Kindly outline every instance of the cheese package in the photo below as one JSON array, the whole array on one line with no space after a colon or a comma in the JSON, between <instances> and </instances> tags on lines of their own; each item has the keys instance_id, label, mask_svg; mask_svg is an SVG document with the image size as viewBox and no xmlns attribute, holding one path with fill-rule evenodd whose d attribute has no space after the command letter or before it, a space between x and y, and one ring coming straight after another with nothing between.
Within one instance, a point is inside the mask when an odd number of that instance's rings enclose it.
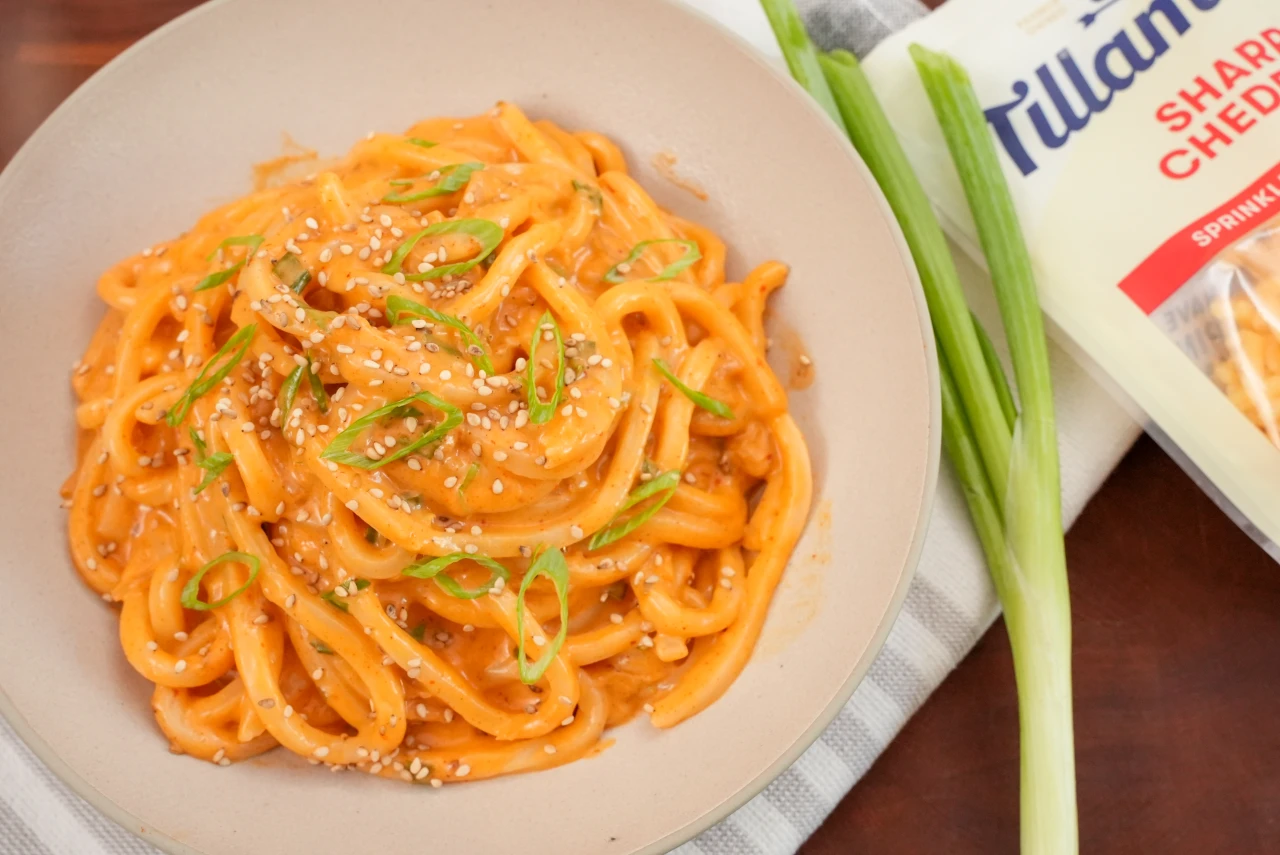
<instances>
[{"instance_id":1,"label":"cheese package","mask_svg":"<svg viewBox=\"0 0 1280 855\"><path fill-rule=\"evenodd\" d=\"M949 0L941 9L882 42L863 64L950 236L979 263L983 258L958 178L907 50L915 42L950 54L967 67L993 133L1036 269L1042 304L1054 329L1090 357L1149 418L1148 429L1278 558L1280 539L1280 0Z\"/></svg>"}]
</instances>

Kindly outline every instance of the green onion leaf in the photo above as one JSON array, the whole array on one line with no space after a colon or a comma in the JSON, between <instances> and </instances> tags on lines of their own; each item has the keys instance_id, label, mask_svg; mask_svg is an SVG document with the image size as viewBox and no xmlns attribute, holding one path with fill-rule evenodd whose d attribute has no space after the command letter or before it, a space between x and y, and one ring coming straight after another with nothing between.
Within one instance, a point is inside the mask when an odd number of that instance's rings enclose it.
<instances>
[{"instance_id":1,"label":"green onion leaf","mask_svg":"<svg viewBox=\"0 0 1280 855\"><path fill-rule=\"evenodd\" d=\"M505 235L504 230L491 220L470 218L443 221L426 227L405 240L395 251L382 269L383 274L392 275L400 272L404 261L415 245L424 237L458 233L471 236L481 245L478 253L468 261L442 265L420 273L406 274L405 280L418 281L437 278L447 275L460 275L470 270L487 258L498 246Z\"/></svg>"},{"instance_id":2,"label":"green onion leaf","mask_svg":"<svg viewBox=\"0 0 1280 855\"><path fill-rule=\"evenodd\" d=\"M243 235L230 237L222 241L207 258L211 262L220 250L233 246L246 246L245 258L223 270L204 277L194 288L196 292L212 289L222 284L231 278L240 270L259 248L264 239L261 235Z\"/></svg>"},{"instance_id":3,"label":"green onion leaf","mask_svg":"<svg viewBox=\"0 0 1280 855\"><path fill-rule=\"evenodd\" d=\"M565 360L563 338L559 327L548 310L540 318L530 346L527 364L527 391L530 422L534 424L543 424L549 421L553 416L563 393L565 372ZM537 352L545 330L549 324L557 347L557 365L554 389L548 402L541 402L538 397L536 380Z\"/></svg>"},{"instance_id":4,"label":"green onion leaf","mask_svg":"<svg viewBox=\"0 0 1280 855\"><path fill-rule=\"evenodd\" d=\"M476 599L489 592L500 578L505 581L510 578L510 573L502 564L484 555L456 552L407 566L400 572L405 576L423 579L435 579L436 583L448 594L458 599ZM444 570L456 563L467 560L473 561L491 571L491 576L482 586L474 589L463 588L458 582L448 575L441 575Z\"/></svg>"},{"instance_id":5,"label":"green onion leaf","mask_svg":"<svg viewBox=\"0 0 1280 855\"><path fill-rule=\"evenodd\" d=\"M335 437L321 454L321 458L369 470L374 470L407 456L422 447L440 439L462 422L462 411L426 390L403 399L390 403L355 420ZM412 442L400 445L380 459L374 459L348 450L357 437L366 429L384 417L415 401L426 403L446 414L446 419Z\"/></svg>"},{"instance_id":6,"label":"green onion leaf","mask_svg":"<svg viewBox=\"0 0 1280 855\"><path fill-rule=\"evenodd\" d=\"M680 482L682 473L677 470L670 470L642 484L630 493L623 504L606 525L594 534L588 546L588 551L592 551L618 540L634 531L646 522L672 498ZM648 507L624 520L618 520L628 509L656 495L657 499Z\"/></svg>"},{"instance_id":7,"label":"green onion leaf","mask_svg":"<svg viewBox=\"0 0 1280 855\"><path fill-rule=\"evenodd\" d=\"M206 611L224 606L248 589L256 579L261 569L261 562L258 557L244 552L230 551L207 562L183 587L180 597L182 605L187 609ZM249 578L242 586L223 598L211 603L202 602L199 598L200 582L206 573L215 566L228 562L242 563L250 567Z\"/></svg>"},{"instance_id":8,"label":"green onion leaf","mask_svg":"<svg viewBox=\"0 0 1280 855\"><path fill-rule=\"evenodd\" d=\"M468 162L466 163L445 165L436 170L440 177L439 183L434 186L418 192L401 194L392 193L384 196L381 201L394 204L412 202L456 192L465 187L474 172L484 170L484 164L479 162Z\"/></svg>"},{"instance_id":9,"label":"green onion leaf","mask_svg":"<svg viewBox=\"0 0 1280 855\"><path fill-rule=\"evenodd\" d=\"M380 541L380 535L373 526L367 526L364 537L367 542L374 545L378 545Z\"/></svg>"},{"instance_id":10,"label":"green onion leaf","mask_svg":"<svg viewBox=\"0 0 1280 855\"><path fill-rule=\"evenodd\" d=\"M521 681L527 684L534 683L541 678L565 642L568 628L568 601L569 573L567 563L560 549L548 548L540 553L526 572L518 592L516 611L519 674ZM532 666L527 662L524 626L525 616L525 596L527 590L535 579L543 574L552 580L560 605L560 622L559 631L542 656Z\"/></svg>"},{"instance_id":11,"label":"green onion leaf","mask_svg":"<svg viewBox=\"0 0 1280 855\"><path fill-rule=\"evenodd\" d=\"M295 293L301 294L311 277L311 273L297 256L291 253L287 254L273 264L273 273Z\"/></svg>"},{"instance_id":12,"label":"green onion leaf","mask_svg":"<svg viewBox=\"0 0 1280 855\"><path fill-rule=\"evenodd\" d=\"M678 244L685 248L684 254L674 262L668 265L657 275L646 281L668 281L702 258L698 244L692 240L669 238L640 241L635 245L625 259L612 267L604 274L604 280L613 283L621 283L627 281L623 274L618 271L621 266L633 264L644 252L646 248L652 245L671 243Z\"/></svg>"},{"instance_id":13,"label":"green onion leaf","mask_svg":"<svg viewBox=\"0 0 1280 855\"><path fill-rule=\"evenodd\" d=\"M189 387L170 409L164 418L169 427L177 427L184 419L197 399L207 393L223 380L240 361L249 348L253 336L256 332L256 324L250 324L234 333L204 367ZM228 357L226 363L210 373L210 369L232 350L238 347L237 351Z\"/></svg>"},{"instance_id":14,"label":"green onion leaf","mask_svg":"<svg viewBox=\"0 0 1280 855\"><path fill-rule=\"evenodd\" d=\"M327 655L331 655L335 652L322 642L318 640L312 639L311 644L315 650L319 653Z\"/></svg>"},{"instance_id":15,"label":"green onion leaf","mask_svg":"<svg viewBox=\"0 0 1280 855\"><path fill-rule=\"evenodd\" d=\"M280 392L281 403L280 407L281 413L281 427L287 422L298 390L300 385L304 366L297 366L290 373L282 384Z\"/></svg>"},{"instance_id":16,"label":"green onion leaf","mask_svg":"<svg viewBox=\"0 0 1280 855\"><path fill-rule=\"evenodd\" d=\"M415 137L408 137L406 141L414 145L425 148L435 147L439 143L432 141Z\"/></svg>"},{"instance_id":17,"label":"green onion leaf","mask_svg":"<svg viewBox=\"0 0 1280 855\"><path fill-rule=\"evenodd\" d=\"M494 375L494 368L479 337L460 319L399 295L392 294L386 300L388 323L392 326L399 324L402 317L406 315L420 316L456 329L467 346L467 354L478 368L490 376Z\"/></svg>"},{"instance_id":18,"label":"green onion leaf","mask_svg":"<svg viewBox=\"0 0 1280 855\"><path fill-rule=\"evenodd\" d=\"M329 407L329 397L324 387L323 382L316 371L313 368L313 364L308 357L308 364L305 370L313 396L317 402L317 406L321 414L327 414Z\"/></svg>"},{"instance_id":19,"label":"green onion leaf","mask_svg":"<svg viewBox=\"0 0 1280 855\"><path fill-rule=\"evenodd\" d=\"M602 208L603 198L600 190L596 187L586 183L574 179L571 184L575 190L586 195L594 205L598 213Z\"/></svg>"},{"instance_id":20,"label":"green onion leaf","mask_svg":"<svg viewBox=\"0 0 1280 855\"><path fill-rule=\"evenodd\" d=\"M726 420L731 420L735 418L733 411L726 404L703 393L692 389L680 380L663 359L654 357L653 363L664 376L683 394L697 406Z\"/></svg>"},{"instance_id":21,"label":"green onion leaf","mask_svg":"<svg viewBox=\"0 0 1280 855\"><path fill-rule=\"evenodd\" d=\"M187 428L193 444L197 464L205 458L207 454L207 445L194 428Z\"/></svg>"},{"instance_id":22,"label":"green onion leaf","mask_svg":"<svg viewBox=\"0 0 1280 855\"><path fill-rule=\"evenodd\" d=\"M459 496L463 496L464 492L474 480L478 473L479 469L478 464L473 462L468 468L463 479L457 489Z\"/></svg>"},{"instance_id":23,"label":"green onion leaf","mask_svg":"<svg viewBox=\"0 0 1280 855\"><path fill-rule=\"evenodd\" d=\"M196 464L201 468L206 470L206 474L194 492L196 494L200 493L216 480L234 460L233 456L227 452L219 452L202 459Z\"/></svg>"},{"instance_id":24,"label":"green onion leaf","mask_svg":"<svg viewBox=\"0 0 1280 855\"><path fill-rule=\"evenodd\" d=\"M334 590L332 590L321 594L321 598L333 606L344 612L349 612L349 607L343 598L338 597ZM354 584L357 591L361 591L369 587L370 583L367 579L355 579ZM350 582L345 587L350 591Z\"/></svg>"},{"instance_id":25,"label":"green onion leaf","mask_svg":"<svg viewBox=\"0 0 1280 855\"><path fill-rule=\"evenodd\" d=\"M409 634L417 641L421 643L424 639L427 626L425 622L421 622L409 630Z\"/></svg>"}]
</instances>

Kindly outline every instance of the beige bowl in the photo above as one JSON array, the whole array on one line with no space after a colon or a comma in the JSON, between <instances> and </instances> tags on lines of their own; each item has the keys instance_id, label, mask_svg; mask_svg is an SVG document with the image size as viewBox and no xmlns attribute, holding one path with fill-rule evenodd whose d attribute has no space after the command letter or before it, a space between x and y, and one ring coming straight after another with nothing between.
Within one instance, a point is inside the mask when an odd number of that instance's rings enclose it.
<instances>
[{"instance_id":1,"label":"beige bowl","mask_svg":"<svg viewBox=\"0 0 1280 855\"><path fill-rule=\"evenodd\" d=\"M915 274L885 203L850 146L803 93L721 29L682 7L655 0L273 0L216 0L162 29L96 75L45 123L0 177L0 268L5 288L0 337L8 410L0 423L5 478L0 482L0 588L6 593L0 628L0 708L39 756L84 797L119 823L173 853L277 853L658 853L676 845L729 814L797 758L843 705L879 650L901 603L921 545L938 460L937 384L931 334ZM609 734L617 743L593 758L549 771L433 790L313 768L281 751L226 769L170 754L149 712L149 688L118 651L116 617L77 578L68 559L57 487L73 467L73 409L67 374L103 311L93 282L112 261L185 229L204 209L248 190L250 164L279 153L282 131L329 154L342 152L369 129L399 130L422 116L479 113L501 97L566 126L598 129L621 143L638 177L661 203L716 230L728 242L730 276L770 257L790 262L794 274L774 304L774 336L800 335L817 364L816 384L791 399L811 448L816 479L814 514L780 588L753 660L729 692L707 711L667 732L640 720ZM703 203L662 179L650 164L665 150L711 194Z\"/></svg>"}]
</instances>

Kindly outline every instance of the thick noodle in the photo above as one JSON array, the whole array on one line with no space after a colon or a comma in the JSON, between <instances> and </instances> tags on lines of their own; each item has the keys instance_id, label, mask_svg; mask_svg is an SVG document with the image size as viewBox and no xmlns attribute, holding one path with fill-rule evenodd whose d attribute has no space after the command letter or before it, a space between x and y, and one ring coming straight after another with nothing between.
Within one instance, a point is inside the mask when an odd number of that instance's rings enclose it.
<instances>
[{"instance_id":1,"label":"thick noodle","mask_svg":"<svg viewBox=\"0 0 1280 855\"><path fill-rule=\"evenodd\" d=\"M591 753L605 729L645 710L658 727L672 726L712 704L744 669L811 503L810 462L780 384L766 362L762 314L787 268L767 261L740 282L724 282L725 246L709 230L662 210L629 175L619 148L598 133L566 131L503 103L482 117L423 121L404 135L371 135L338 162L307 178L262 189L205 215L189 232L116 264L98 283L108 312L74 372L80 463L65 487L71 555L86 584L120 608L120 641L130 665L154 684L153 711L173 750L224 765L282 746L315 762L434 785L552 767ZM533 563L563 554L567 585L538 572L522 597L521 584ZM448 554L456 559L433 577L428 560ZM667 364L685 389L662 376L654 360ZM732 411L709 412L708 397Z\"/></svg>"}]
</instances>

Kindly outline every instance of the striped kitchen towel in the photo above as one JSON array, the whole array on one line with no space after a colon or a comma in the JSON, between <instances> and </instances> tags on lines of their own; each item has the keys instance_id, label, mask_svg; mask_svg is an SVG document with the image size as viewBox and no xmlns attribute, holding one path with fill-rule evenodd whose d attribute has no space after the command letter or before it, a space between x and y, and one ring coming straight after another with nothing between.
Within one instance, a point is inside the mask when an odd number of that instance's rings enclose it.
<instances>
[{"instance_id":1,"label":"striped kitchen towel","mask_svg":"<svg viewBox=\"0 0 1280 855\"><path fill-rule=\"evenodd\" d=\"M900 616L866 679L819 740L757 797L721 823L676 850L677 855L791 855L818 826L868 768L911 715L989 627L999 610L958 489L944 470L922 559ZM102 816L59 781L0 718L0 855L156 855L158 851ZM1064 513L1072 521L1138 434L1140 428L1067 356L1054 348L1052 358L1061 436ZM813 34L824 48L844 47L862 55L886 35L926 13L916 0L799 0ZM769 57L781 60L768 25L755 0L685 0L729 26ZM958 253L956 259L976 310L991 330L998 330L986 275Z\"/></svg>"}]
</instances>

